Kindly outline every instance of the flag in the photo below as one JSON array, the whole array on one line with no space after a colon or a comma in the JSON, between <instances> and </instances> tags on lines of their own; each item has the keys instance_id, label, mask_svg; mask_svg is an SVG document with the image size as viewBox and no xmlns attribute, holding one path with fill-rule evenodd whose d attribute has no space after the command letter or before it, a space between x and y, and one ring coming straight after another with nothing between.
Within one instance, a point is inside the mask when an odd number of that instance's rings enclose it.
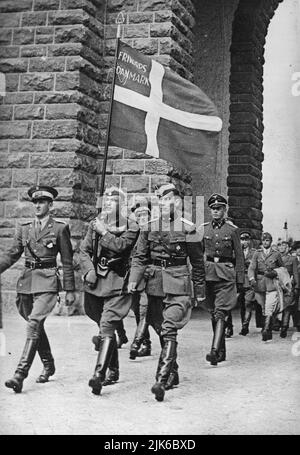
<instances>
[{"instance_id":1,"label":"flag","mask_svg":"<svg viewBox=\"0 0 300 455\"><path fill-rule=\"evenodd\" d=\"M218 116L216 107L199 87L181 77L176 73L166 68L161 64L120 41L117 56L115 81L109 141L109 145L113 145L143 153L169 161L178 167L187 169L193 172L197 167L201 166L201 159L204 155L215 153L216 143L214 139L222 127L222 121Z\"/></svg>"}]
</instances>

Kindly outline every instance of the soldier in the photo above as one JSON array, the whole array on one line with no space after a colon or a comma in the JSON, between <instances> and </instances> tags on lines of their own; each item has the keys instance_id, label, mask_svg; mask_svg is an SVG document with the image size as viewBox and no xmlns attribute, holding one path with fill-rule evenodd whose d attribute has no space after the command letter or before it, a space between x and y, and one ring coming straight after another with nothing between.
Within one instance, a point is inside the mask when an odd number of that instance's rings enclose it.
<instances>
[{"instance_id":1,"label":"soldier","mask_svg":"<svg viewBox=\"0 0 300 455\"><path fill-rule=\"evenodd\" d=\"M136 357L151 356L151 344L150 335L148 327L149 325L147 321L148 300L144 291L142 292L137 292L132 294L132 304L131 308L134 312L136 318L137 326L133 341L130 348L130 359L134 360ZM148 229L149 217L151 213L150 205L147 199L141 197L136 198L135 203L131 209L141 230ZM135 245L132 255L134 255L136 247Z\"/></svg>"},{"instance_id":2,"label":"soldier","mask_svg":"<svg viewBox=\"0 0 300 455\"><path fill-rule=\"evenodd\" d=\"M233 309L236 304L237 298L237 291L242 290L244 279L244 263L242 250L237 227L230 221L225 219L227 203L226 198L219 194L215 193L208 199L208 204L211 210L212 220L211 222L204 223L204 235L203 239L206 262L206 305L211 315L213 334L213 339L210 353L206 355L206 360L215 365L226 359L225 330L226 319L229 311Z\"/></svg>"},{"instance_id":3,"label":"soldier","mask_svg":"<svg viewBox=\"0 0 300 455\"><path fill-rule=\"evenodd\" d=\"M299 280L297 258L291 255L289 251L289 245L288 241L282 240L277 243L277 247L282 259L284 266L288 270L289 274L292 279L292 286L293 286L291 295L283 295L284 303L284 310L282 316L281 328L280 335L281 338L286 338L289 325L290 316L293 311L296 300L296 296L299 295L299 291L300 285Z\"/></svg>"},{"instance_id":4,"label":"soldier","mask_svg":"<svg viewBox=\"0 0 300 455\"><path fill-rule=\"evenodd\" d=\"M58 193L54 188L46 186L36 186L29 189L28 194L35 207L35 219L21 224L17 229L12 247L2 257L0 261L0 273L4 272L20 258L23 252L25 253L25 268L17 283L17 297L16 302L19 313L27 322L27 334L25 346L20 360L13 378L5 382L6 387L11 388L17 393L22 392L23 382L27 376L37 350L44 367L41 374L35 382L44 383L55 373L54 361L44 326L45 320L55 306L58 293L61 289L56 260L57 254L60 253L63 269L63 282L66 293L66 305L74 303L74 274L72 262L72 249L69 228L66 223L53 219L49 212Z\"/></svg>"},{"instance_id":5,"label":"soldier","mask_svg":"<svg viewBox=\"0 0 300 455\"><path fill-rule=\"evenodd\" d=\"M250 247L251 239L251 234L247 231L240 231L240 237L244 258L245 269L243 290L239 293L238 300L240 304L241 312L242 326L241 330L239 334L245 336L249 333L249 324L251 319L253 306L255 301L255 294L253 289L250 285L248 277L248 269L252 258L255 251L255 249Z\"/></svg>"},{"instance_id":6,"label":"soldier","mask_svg":"<svg viewBox=\"0 0 300 455\"><path fill-rule=\"evenodd\" d=\"M181 210L182 200L174 184L170 183L161 186L158 191L160 211L160 219L158 223L150 224L148 231L141 231L134 256L133 256L128 288L131 292L135 291L139 282L144 276L148 277L146 292L148 296L148 308L147 319L160 336L162 348L156 374L156 381L151 390L157 401L163 401L166 390L179 383L177 358L177 332L186 325L190 318L192 307L191 299L192 293L192 280L194 284L195 296L198 302L204 300L204 268L200 234L196 230L195 225L181 217ZM192 266L191 274L187 261L188 257Z\"/></svg>"},{"instance_id":7,"label":"soldier","mask_svg":"<svg viewBox=\"0 0 300 455\"><path fill-rule=\"evenodd\" d=\"M89 381L89 385L95 395L100 395L103 385L114 384L119 378L119 371L118 354L115 333L119 323L128 313L130 309L132 296L125 291L124 284L125 276L129 267L129 260L132 249L138 237L139 228L135 221L129 218L122 219L121 209L125 204L125 194L118 188L112 187L105 190L102 214L91 222L80 249L81 266L83 274L85 295L85 310L87 315L99 325L99 336L93 338L98 355L94 375ZM98 247L96 241L96 234L99 240ZM106 372L109 366L108 376L106 379Z\"/></svg>"},{"instance_id":8,"label":"soldier","mask_svg":"<svg viewBox=\"0 0 300 455\"><path fill-rule=\"evenodd\" d=\"M263 314L265 317L264 327L262 333L262 341L268 341L272 340L272 317L276 309L277 297L277 291L273 279L277 277L277 273L273 270L277 267L282 267L283 263L279 252L275 251L271 246L272 242L272 235L266 232L262 235L262 247L255 252L249 265L248 274L249 281L255 292L255 298L262 308Z\"/></svg>"},{"instance_id":9,"label":"soldier","mask_svg":"<svg viewBox=\"0 0 300 455\"><path fill-rule=\"evenodd\" d=\"M294 310L292 315L293 321L294 326L295 326L297 331L300 332L300 291L299 288L297 293L296 291ZM300 241L295 241L293 244L292 248L295 252L295 256L297 260L298 274L298 282L300 282Z\"/></svg>"}]
</instances>

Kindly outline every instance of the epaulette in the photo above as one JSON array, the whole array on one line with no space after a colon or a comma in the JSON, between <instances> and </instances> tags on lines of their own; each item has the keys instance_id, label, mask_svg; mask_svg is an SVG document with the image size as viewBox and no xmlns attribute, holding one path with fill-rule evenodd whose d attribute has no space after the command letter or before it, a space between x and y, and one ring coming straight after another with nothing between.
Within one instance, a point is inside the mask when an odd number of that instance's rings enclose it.
<instances>
[{"instance_id":1,"label":"epaulette","mask_svg":"<svg viewBox=\"0 0 300 455\"><path fill-rule=\"evenodd\" d=\"M233 222L229 220L225 220L225 223L230 225L231 226L235 228L238 228L238 226L236 226Z\"/></svg>"}]
</instances>

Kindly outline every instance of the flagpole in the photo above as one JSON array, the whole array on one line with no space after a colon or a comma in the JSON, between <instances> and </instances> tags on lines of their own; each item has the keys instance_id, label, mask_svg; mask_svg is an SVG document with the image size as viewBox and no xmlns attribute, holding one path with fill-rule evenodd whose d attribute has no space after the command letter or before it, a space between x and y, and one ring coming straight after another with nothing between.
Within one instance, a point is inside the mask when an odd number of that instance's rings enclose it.
<instances>
[{"instance_id":1,"label":"flagpole","mask_svg":"<svg viewBox=\"0 0 300 455\"><path fill-rule=\"evenodd\" d=\"M100 193L100 198L104 193L105 181L108 153L109 139L111 123L112 111L115 84L116 72L116 67L118 55L120 37L121 35L121 26L124 22L125 18L121 11L116 18L117 28L116 42L114 59L113 72L113 76L111 86L110 99L108 117L106 136L104 150L104 154L102 166L101 180Z\"/></svg>"}]
</instances>

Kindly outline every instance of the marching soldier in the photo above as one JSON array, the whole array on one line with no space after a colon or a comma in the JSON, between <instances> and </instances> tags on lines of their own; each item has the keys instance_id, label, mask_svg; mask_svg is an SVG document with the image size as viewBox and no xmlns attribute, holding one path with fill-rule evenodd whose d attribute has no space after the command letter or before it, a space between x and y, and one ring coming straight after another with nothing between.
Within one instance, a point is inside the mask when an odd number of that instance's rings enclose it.
<instances>
[{"instance_id":1,"label":"marching soldier","mask_svg":"<svg viewBox=\"0 0 300 455\"><path fill-rule=\"evenodd\" d=\"M286 338L289 325L290 316L293 311L294 307L296 303L296 296L299 295L300 284L299 281L298 269L297 258L291 255L289 251L289 245L287 241L282 240L277 243L277 247L282 259L283 263L292 279L292 292L290 296L284 295L284 309L282 317L280 336L282 338Z\"/></svg>"},{"instance_id":2,"label":"marching soldier","mask_svg":"<svg viewBox=\"0 0 300 455\"><path fill-rule=\"evenodd\" d=\"M292 315L293 321L294 326L295 326L297 331L300 332L300 289L297 290L299 291L295 293L295 303L294 310ZM295 256L297 260L298 276L298 281L300 284L300 241L295 241L293 244L292 248L295 252Z\"/></svg>"},{"instance_id":3,"label":"marching soldier","mask_svg":"<svg viewBox=\"0 0 300 455\"><path fill-rule=\"evenodd\" d=\"M138 284L144 276L148 277L146 292L148 296L148 307L147 320L160 336L162 348L156 374L156 381L151 390L157 401L163 401L166 390L179 383L177 359L177 332L186 325L190 318L192 307L191 299L192 293L192 280L194 284L195 294L198 302L204 300L204 268L200 234L196 230L195 225L181 217L181 210L182 200L176 187L171 183L160 186L158 193L161 217L157 224L149 224L149 230L141 231L138 241L136 251L133 256L128 288L131 292L135 292ZM188 257L192 266L192 273L187 263Z\"/></svg>"},{"instance_id":4,"label":"marching soldier","mask_svg":"<svg viewBox=\"0 0 300 455\"><path fill-rule=\"evenodd\" d=\"M35 219L24 223L18 226L12 247L0 260L0 274L11 266L25 253L25 268L17 283L17 298L16 303L20 314L27 322L27 335L24 349L13 378L5 382L6 387L11 388L17 393L22 392L23 382L27 376L37 350L44 367L41 374L35 382L44 383L55 373L54 360L51 351L49 341L44 328L44 322L55 306L58 293L61 289L56 260L57 254L60 253L63 269L63 286L66 293L66 305L74 303L74 276L72 260L72 249L69 228L66 223L54 219L50 214L50 210L57 195L56 189L46 186L37 186L29 189L28 194L35 207Z\"/></svg>"},{"instance_id":5,"label":"marching soldier","mask_svg":"<svg viewBox=\"0 0 300 455\"><path fill-rule=\"evenodd\" d=\"M272 340L272 317L276 308L277 296L277 290L275 285L273 279L277 277L277 273L273 270L278 267L283 267L283 262L279 252L275 251L271 246L272 242L272 237L270 233L264 232L262 238L262 247L255 252L250 263L248 271L248 276L251 287L254 289L256 301L261 305L265 318L264 327L262 333L262 341L268 341Z\"/></svg>"},{"instance_id":6,"label":"marching soldier","mask_svg":"<svg viewBox=\"0 0 300 455\"><path fill-rule=\"evenodd\" d=\"M211 210L212 220L211 222L204 223L204 235L203 239L205 255L206 281L206 305L211 315L213 334L213 338L211 352L205 357L212 365L216 365L220 362L226 360L225 331L226 320L229 311L233 309L236 304L237 298L237 290L241 291L244 280L244 263L242 250L238 233L238 228L230 221L225 218L226 212L227 202L226 198L219 194L215 193L208 199L208 204Z\"/></svg>"},{"instance_id":7,"label":"marching soldier","mask_svg":"<svg viewBox=\"0 0 300 455\"><path fill-rule=\"evenodd\" d=\"M250 247L251 239L251 234L247 231L240 231L240 237L241 243L244 256L244 261L245 269L243 290L239 294L238 300L240 304L241 312L242 326L241 330L239 334L245 336L249 333L249 325L255 300L255 294L253 289L250 285L248 277L248 269L252 258L255 251L255 249Z\"/></svg>"},{"instance_id":8,"label":"marching soldier","mask_svg":"<svg viewBox=\"0 0 300 455\"><path fill-rule=\"evenodd\" d=\"M85 310L87 315L99 325L99 336L93 338L98 355L93 377L88 381L94 395L100 395L103 385L114 384L119 378L119 370L118 353L115 333L119 323L128 313L130 309L132 295L125 292L124 282L129 266L129 261L132 249L138 237L139 229L136 221L121 217L121 209L125 202L125 194L118 188L112 187L105 190L101 216L93 220L90 224L86 235L81 245L80 251L81 267L84 280L85 302ZM106 379L106 372L109 367L108 375Z\"/></svg>"}]
</instances>

